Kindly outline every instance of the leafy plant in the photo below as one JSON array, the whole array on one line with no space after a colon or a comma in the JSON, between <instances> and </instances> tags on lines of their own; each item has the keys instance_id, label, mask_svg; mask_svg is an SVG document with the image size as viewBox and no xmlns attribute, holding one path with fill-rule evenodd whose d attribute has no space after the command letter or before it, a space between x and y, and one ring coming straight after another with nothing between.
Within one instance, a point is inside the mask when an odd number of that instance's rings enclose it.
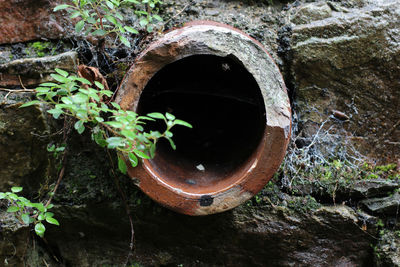
<instances>
[{"instance_id":1,"label":"leafy plant","mask_svg":"<svg viewBox=\"0 0 400 267\"><path fill-rule=\"evenodd\" d=\"M132 27L124 24L126 20L121 9L123 8L132 7L136 8L134 12L139 18L139 24L149 32L153 30L152 22L157 21L162 21L162 18L153 12L158 4L162 4L162 1L158 0L76 0L72 0L67 4L62 4L55 7L53 11L57 11L66 9L70 14L71 19L79 19L75 25L75 30L78 34L83 30L85 35L105 36L112 33L116 34L121 42L130 48L130 43L126 37L126 34L138 34L138 31Z\"/></svg>"},{"instance_id":2,"label":"leafy plant","mask_svg":"<svg viewBox=\"0 0 400 267\"><path fill-rule=\"evenodd\" d=\"M47 211L53 207L52 203L48 205L43 205L43 203L33 203L24 197L16 195L24 189L21 187L12 187L10 192L0 192L0 199L4 199L8 201L10 205L6 211L14 214L15 218L19 220L20 223L27 225L33 224L35 231L38 236L43 237L44 233L46 229L43 223L45 221L50 224L59 225L59 223L54 217L53 219L54 213Z\"/></svg>"},{"instance_id":3,"label":"leafy plant","mask_svg":"<svg viewBox=\"0 0 400 267\"><path fill-rule=\"evenodd\" d=\"M383 221L381 220L383 219L379 219L376 223L376 226L380 228L383 228L385 225Z\"/></svg>"},{"instance_id":4,"label":"leafy plant","mask_svg":"<svg viewBox=\"0 0 400 267\"><path fill-rule=\"evenodd\" d=\"M124 111L117 103L111 102L109 106L104 103L104 99L112 96L112 92L104 89L104 86L99 82L95 81L93 84L86 79L70 74L63 70L59 69L55 69L56 73L51 74L51 77L59 83L43 83L36 90L36 95L37 99L24 104L20 107L25 107L36 104L42 103L54 106L47 111L57 120L61 115L72 117L76 119L74 127L81 135L87 127L90 129L92 139L99 145L110 149L114 149L118 151L118 168L123 173L127 173L127 167L123 158L130 162L132 167L136 167L138 163L138 158L147 159L154 157L156 148L156 143L160 138L164 138L168 140L172 148L177 149L172 139L173 135L171 129L176 125L181 125L187 127L192 127L189 123L175 118L175 116L169 113L163 114L155 112L142 117L132 111ZM153 121L158 119L165 122L166 128L163 133L156 131L144 132L143 124L147 121Z\"/></svg>"},{"instance_id":5,"label":"leafy plant","mask_svg":"<svg viewBox=\"0 0 400 267\"><path fill-rule=\"evenodd\" d=\"M53 153L53 157L57 159L59 157L60 153L61 153L65 150L65 146L63 145L56 147L54 144L50 145L50 143L47 147L47 151Z\"/></svg>"}]
</instances>

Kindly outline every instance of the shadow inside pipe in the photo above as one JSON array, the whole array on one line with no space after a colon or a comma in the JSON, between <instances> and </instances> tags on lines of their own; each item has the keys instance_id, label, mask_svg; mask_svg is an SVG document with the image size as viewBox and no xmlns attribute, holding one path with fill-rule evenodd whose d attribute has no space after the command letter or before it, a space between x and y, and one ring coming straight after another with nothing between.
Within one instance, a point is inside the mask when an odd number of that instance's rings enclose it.
<instances>
[{"instance_id":1,"label":"shadow inside pipe","mask_svg":"<svg viewBox=\"0 0 400 267\"><path fill-rule=\"evenodd\" d=\"M167 65L155 74L148 83L142 93L139 102L137 112L142 115L152 112L171 113L180 119L187 121L193 125L193 129L180 126L176 126L171 130L174 134L173 139L178 149L174 151L167 140L161 140L157 145L156 157L148 162L153 168L162 175L162 179L196 187L207 187L231 176L246 163L250 162L260 144L265 130L266 122L265 108L262 96L258 85L254 78L238 60L232 56L222 57L211 55L193 55ZM148 122L144 130L158 130L162 132L165 128L164 122Z\"/></svg>"}]
</instances>

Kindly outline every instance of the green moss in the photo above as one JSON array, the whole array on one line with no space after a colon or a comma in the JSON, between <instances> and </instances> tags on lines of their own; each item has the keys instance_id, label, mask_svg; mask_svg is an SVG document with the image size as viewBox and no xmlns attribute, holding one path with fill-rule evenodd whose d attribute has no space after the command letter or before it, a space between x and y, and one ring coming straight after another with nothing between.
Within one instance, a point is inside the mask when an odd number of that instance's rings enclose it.
<instances>
[{"instance_id":1,"label":"green moss","mask_svg":"<svg viewBox=\"0 0 400 267\"><path fill-rule=\"evenodd\" d=\"M24 50L25 54L29 57L42 57L56 54L56 50L58 52L65 51L70 49L70 45L63 42L63 41L56 42L46 41L48 42L46 42L38 41L34 42L27 43L26 47Z\"/></svg>"},{"instance_id":2,"label":"green moss","mask_svg":"<svg viewBox=\"0 0 400 267\"><path fill-rule=\"evenodd\" d=\"M288 206L289 208L301 213L307 213L315 210L321 207L321 204L316 201L316 199L311 196L308 195L304 197L298 197L288 201Z\"/></svg>"},{"instance_id":3,"label":"green moss","mask_svg":"<svg viewBox=\"0 0 400 267\"><path fill-rule=\"evenodd\" d=\"M51 52L54 52L55 48L53 44L50 42L42 42L39 41L28 44L26 51L26 53L29 55L35 56L42 57Z\"/></svg>"},{"instance_id":4,"label":"green moss","mask_svg":"<svg viewBox=\"0 0 400 267\"><path fill-rule=\"evenodd\" d=\"M385 165L376 165L365 163L364 163L361 168L361 174L362 178L369 179L374 179L378 178L395 180L396 179L400 179L400 171L397 170L397 164L393 163Z\"/></svg>"}]
</instances>

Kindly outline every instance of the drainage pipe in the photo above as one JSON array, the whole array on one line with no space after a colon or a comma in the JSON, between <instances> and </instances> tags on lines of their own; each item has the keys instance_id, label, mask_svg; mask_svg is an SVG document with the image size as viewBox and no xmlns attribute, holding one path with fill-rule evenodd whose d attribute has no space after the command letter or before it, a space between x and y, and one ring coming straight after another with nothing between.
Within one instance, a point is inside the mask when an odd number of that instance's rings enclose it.
<instances>
[{"instance_id":1,"label":"drainage pipe","mask_svg":"<svg viewBox=\"0 0 400 267\"><path fill-rule=\"evenodd\" d=\"M261 44L244 33L227 25L206 21L196 21L188 24L181 28L170 31L149 46L137 59L126 75L118 92L117 101L123 108L142 114L153 112L169 112L193 125L193 129L182 127L174 127L174 140L178 149L172 150L167 142L158 142L155 159L145 160L136 168L129 168L128 173L130 177L138 179L138 184L142 191L162 205L178 212L190 215L205 215L221 212L235 207L249 199L265 186L279 167L286 151L291 131L291 110L285 84L278 68L269 54ZM155 129L162 131L163 124L149 123L146 130Z\"/></svg>"}]
</instances>

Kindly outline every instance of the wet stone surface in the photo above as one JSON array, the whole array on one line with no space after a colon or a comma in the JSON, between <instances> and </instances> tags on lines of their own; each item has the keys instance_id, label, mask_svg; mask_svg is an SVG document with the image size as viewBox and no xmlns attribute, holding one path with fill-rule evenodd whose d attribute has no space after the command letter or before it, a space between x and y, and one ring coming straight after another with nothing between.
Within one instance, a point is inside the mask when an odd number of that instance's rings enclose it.
<instances>
[{"instance_id":1,"label":"wet stone surface","mask_svg":"<svg viewBox=\"0 0 400 267\"><path fill-rule=\"evenodd\" d=\"M192 20L207 19L222 22L241 29L270 49L272 56L283 72L301 122L304 136L311 136L323 121L331 115L346 119L332 120L336 127L344 127L361 150L375 160L395 162L398 158L399 84L399 38L398 1L369 1L365 0L329 1L274 1L274 5L268 5L268 1L196 1L177 0L166 1L161 14L168 23L163 28L170 29ZM308 266L399 266L399 247L397 207L398 195L394 181L359 181L353 188L342 191L344 195L333 205L332 197L328 191L322 205L313 190L294 196L276 186L267 186L259 195L235 209L221 214L198 218L176 214L156 204L137 189L131 179L120 175L118 179L128 196L128 202L133 218L136 236L136 253L129 263L142 266ZM0 214L0 266L6 257L11 265L21 265L44 266L44 261L52 266L123 266L129 252L130 230L129 223L110 171L111 167L105 151L92 145L89 135L74 135L65 177L54 200L56 217L60 222L60 227L47 226L46 235L47 244L38 242L32 250L26 245L35 239L24 229ZM47 116L39 109L18 109L19 104L31 99L31 95L1 91L0 110L0 189L7 192L12 185L23 185L27 193L35 195L46 174L49 159L45 146L55 140L37 139L31 132L47 136ZM16 43L0 50L1 63L10 62L13 51L26 48L25 44ZM147 41L143 41L140 47L135 47L135 53L141 52ZM357 205L365 197L373 197L364 205ZM382 209L373 213L372 208L377 202ZM115 53L126 55L129 51L115 49ZM3 1L7 6L22 1ZM45 16L44 24L54 18ZM122 80L125 70L118 74ZM14 89L24 89L17 84ZM209 200L204 199L203 204L208 204ZM375 149L380 154L371 154ZM351 207L342 205L342 200Z\"/></svg>"}]
</instances>

